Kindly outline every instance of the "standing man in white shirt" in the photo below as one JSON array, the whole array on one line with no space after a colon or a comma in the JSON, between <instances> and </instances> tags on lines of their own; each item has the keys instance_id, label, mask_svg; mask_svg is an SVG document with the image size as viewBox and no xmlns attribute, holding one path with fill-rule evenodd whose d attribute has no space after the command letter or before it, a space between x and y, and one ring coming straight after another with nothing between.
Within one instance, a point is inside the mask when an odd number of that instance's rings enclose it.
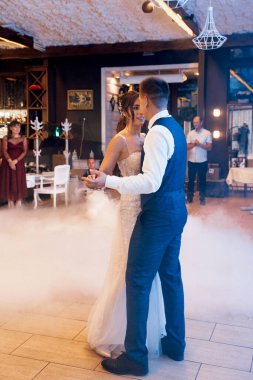
<instances>
[{"instance_id":1,"label":"standing man in white shirt","mask_svg":"<svg viewBox=\"0 0 253 380\"><path fill-rule=\"evenodd\" d=\"M202 120L200 116L195 116L193 120L194 130L190 131L187 136L188 162L188 186L187 199L188 203L192 203L194 195L194 182L197 173L198 178L199 194L200 204L205 206L206 182L206 176L208 168L207 151L210 151L212 147L212 137L210 131L203 128L202 124Z\"/></svg>"},{"instance_id":2,"label":"standing man in white shirt","mask_svg":"<svg viewBox=\"0 0 253 380\"><path fill-rule=\"evenodd\" d=\"M108 175L97 170L92 173L97 175L96 179L87 178L86 183L89 188L100 188L104 186L118 190L122 194L141 194L141 211L137 218L130 242L126 274L127 320L127 329L125 339L125 352L116 359L103 359L102 365L107 371L117 374L143 376L148 373L148 351L146 347L147 323L150 289L155 276L158 271L162 287L166 320L166 335L161 340L162 350L164 354L174 360L180 361L184 359L185 340L184 298L179 257L182 232L187 219L187 211L185 203L184 186L187 156L187 149L185 136L182 128L169 114L167 110L169 92L167 83L160 79L151 77L140 83L140 111L149 122L149 130L144 143L144 158L141 174L122 178Z\"/></svg>"}]
</instances>

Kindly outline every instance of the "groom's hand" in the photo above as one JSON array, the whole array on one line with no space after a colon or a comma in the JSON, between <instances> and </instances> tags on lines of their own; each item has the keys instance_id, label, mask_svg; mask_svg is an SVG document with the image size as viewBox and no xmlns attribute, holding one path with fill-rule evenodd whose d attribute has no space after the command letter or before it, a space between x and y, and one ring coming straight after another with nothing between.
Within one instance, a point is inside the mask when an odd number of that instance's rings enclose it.
<instances>
[{"instance_id":1,"label":"groom's hand","mask_svg":"<svg viewBox=\"0 0 253 380\"><path fill-rule=\"evenodd\" d=\"M91 175L94 176L94 179L89 177L85 177L84 182L87 187L93 189L100 189L104 187L105 185L107 175L101 171L90 169Z\"/></svg>"}]
</instances>

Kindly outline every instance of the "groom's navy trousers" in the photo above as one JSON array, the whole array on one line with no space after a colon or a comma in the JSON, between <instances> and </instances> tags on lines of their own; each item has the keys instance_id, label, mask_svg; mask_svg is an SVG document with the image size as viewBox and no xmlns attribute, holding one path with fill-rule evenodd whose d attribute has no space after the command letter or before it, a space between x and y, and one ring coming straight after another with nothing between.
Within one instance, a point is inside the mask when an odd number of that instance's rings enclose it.
<instances>
[{"instance_id":1,"label":"groom's navy trousers","mask_svg":"<svg viewBox=\"0 0 253 380\"><path fill-rule=\"evenodd\" d=\"M169 129L173 136L175 145L174 152L167 165L161 186L157 192L141 196L142 209L137 219L130 242L126 276L127 308L127 328L125 340L125 348L128 355L143 364L147 364L146 332L149 304L149 297L152 283L157 272L159 272L162 288L166 320L166 351L173 357L179 357L183 355L185 344L184 298L179 257L182 232L187 219L187 212L185 202L184 185L186 166L186 143L183 131L179 124L171 117L158 119L155 123Z\"/></svg>"}]
</instances>

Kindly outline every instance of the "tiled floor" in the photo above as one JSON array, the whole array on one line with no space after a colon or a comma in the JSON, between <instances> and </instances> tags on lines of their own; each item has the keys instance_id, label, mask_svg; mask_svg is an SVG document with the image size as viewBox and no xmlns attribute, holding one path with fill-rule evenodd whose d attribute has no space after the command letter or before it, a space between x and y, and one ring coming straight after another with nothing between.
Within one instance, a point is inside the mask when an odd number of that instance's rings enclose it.
<instances>
[{"instance_id":1,"label":"tiled floor","mask_svg":"<svg viewBox=\"0 0 253 380\"><path fill-rule=\"evenodd\" d=\"M90 299L82 299L79 294L75 297L63 294L60 299L55 299L18 312L11 312L0 309L0 380L28 380L32 379L45 380L90 380L94 379L103 380L112 380L122 377L107 374L100 365L102 359L90 350L86 342L85 328L91 305ZM253 319L245 320L216 320L195 320L187 318L186 323L187 346L184 362L175 362L163 356L159 358L150 360L150 372L147 379L157 380L253 380ZM253 238L253 215L240 211L238 207L253 204L253 198L250 194L247 199L240 196L231 197L224 199L207 199L206 207L200 206L196 202L189 207L190 214L197 215L203 218L218 208L223 210L239 225L247 230Z\"/></svg>"}]
</instances>

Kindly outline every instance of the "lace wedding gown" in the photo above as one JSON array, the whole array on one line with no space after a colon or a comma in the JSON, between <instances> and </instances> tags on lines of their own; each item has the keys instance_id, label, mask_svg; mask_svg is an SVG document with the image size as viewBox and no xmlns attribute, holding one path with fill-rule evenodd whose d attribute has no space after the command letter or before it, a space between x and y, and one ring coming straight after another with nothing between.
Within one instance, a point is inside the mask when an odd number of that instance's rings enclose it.
<instances>
[{"instance_id":1,"label":"lace wedding gown","mask_svg":"<svg viewBox=\"0 0 253 380\"><path fill-rule=\"evenodd\" d=\"M125 275L127 262L129 241L135 224L136 218L140 211L140 195L121 195L120 204L116 229L112 247L112 251L108 270L105 281L104 287L89 317L87 328L87 340L91 348L98 352L108 354L117 353L124 349L124 341L126 329L126 298ZM147 347L150 354L159 355L160 351L160 337L165 334L165 321L163 301L160 280L158 274L153 283L151 292L147 330ZM140 171L141 152L134 152L118 163L122 176L137 175Z\"/></svg>"}]
</instances>

